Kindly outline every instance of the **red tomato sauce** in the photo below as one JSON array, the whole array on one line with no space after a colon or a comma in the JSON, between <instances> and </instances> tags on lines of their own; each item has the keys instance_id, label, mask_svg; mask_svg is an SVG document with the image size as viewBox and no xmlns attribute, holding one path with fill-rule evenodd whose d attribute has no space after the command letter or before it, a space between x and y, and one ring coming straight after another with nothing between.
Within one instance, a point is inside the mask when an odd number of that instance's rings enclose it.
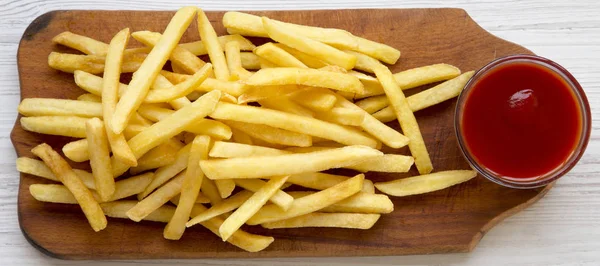
<instances>
[{"instance_id":1,"label":"red tomato sauce","mask_svg":"<svg viewBox=\"0 0 600 266\"><path fill-rule=\"evenodd\" d=\"M546 174L563 165L576 148L582 128L581 111L576 97L564 79L558 74L543 66L527 62L509 62L492 69L474 83L464 103L461 127L466 146L478 164L503 177L520 179L537 177Z\"/></svg>"}]
</instances>

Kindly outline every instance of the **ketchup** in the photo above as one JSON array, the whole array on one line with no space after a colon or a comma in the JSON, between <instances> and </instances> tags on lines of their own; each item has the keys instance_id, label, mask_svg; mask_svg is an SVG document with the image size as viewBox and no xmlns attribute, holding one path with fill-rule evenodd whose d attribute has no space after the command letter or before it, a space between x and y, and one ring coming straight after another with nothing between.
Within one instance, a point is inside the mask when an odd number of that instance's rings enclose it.
<instances>
[{"instance_id":1,"label":"ketchup","mask_svg":"<svg viewBox=\"0 0 600 266\"><path fill-rule=\"evenodd\" d=\"M506 178L523 179L542 176L562 166L576 149L582 129L582 116L576 96L564 79L557 73L541 65L525 61L511 62L499 65L487 72L473 84L464 102L461 129L466 147L477 162L488 170Z\"/></svg>"}]
</instances>

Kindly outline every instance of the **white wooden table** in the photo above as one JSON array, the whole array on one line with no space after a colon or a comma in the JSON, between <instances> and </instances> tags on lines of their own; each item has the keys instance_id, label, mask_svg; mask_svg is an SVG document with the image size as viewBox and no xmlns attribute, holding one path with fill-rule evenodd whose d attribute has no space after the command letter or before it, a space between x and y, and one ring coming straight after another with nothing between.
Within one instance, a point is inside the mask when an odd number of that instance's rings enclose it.
<instances>
[{"instance_id":1,"label":"white wooden table","mask_svg":"<svg viewBox=\"0 0 600 266\"><path fill-rule=\"evenodd\" d=\"M196 1L138 0L123 1L119 0L90 1L78 0L0 0L0 155L0 255L0 265L143 265L147 264L234 265L485 265L600 265L600 176L600 120L600 1L592 0L583 1L547 0L526 1L518 0L498 1L494 0L478 1L459 0L445 1L325 0L304 1L300 0L277 1L273 0L216 0ZM464 9L484 28L500 37L525 46L537 54L551 58L570 70L585 89L592 107L593 119L592 137L586 153L577 166L552 189L541 201L524 211L504 221L485 236L477 248L470 254L455 254L391 257L262 259L244 260L129 261L103 262L60 261L43 255L26 242L20 231L17 218L17 196L19 177L15 167L16 155L10 142L9 135L17 115L16 109L19 99L19 87L16 63L16 54L19 41L24 30L33 19L47 11L61 9L150 9L154 10L175 9L184 5L197 5L208 10L324 9L367 8L459 7Z\"/></svg>"}]
</instances>

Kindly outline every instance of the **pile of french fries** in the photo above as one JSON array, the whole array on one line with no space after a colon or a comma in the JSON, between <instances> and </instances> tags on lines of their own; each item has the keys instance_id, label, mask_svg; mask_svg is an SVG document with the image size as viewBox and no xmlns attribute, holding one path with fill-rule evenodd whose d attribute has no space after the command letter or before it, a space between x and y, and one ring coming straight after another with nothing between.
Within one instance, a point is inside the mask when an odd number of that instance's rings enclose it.
<instances>
[{"instance_id":1,"label":"pile of french fries","mask_svg":"<svg viewBox=\"0 0 600 266\"><path fill-rule=\"evenodd\" d=\"M164 239L179 240L187 228L200 224L231 244L250 252L262 251L274 241L273 237L251 234L239 229L244 225L260 225L265 228L330 227L370 229L383 214L393 212L394 205L387 195L402 196L431 192L469 180L477 174L472 169L431 173L433 167L416 119L413 113L457 96L473 74L446 64L429 65L393 74L385 64L396 64L401 54L396 48L355 36L345 30L298 25L238 12L226 12L222 21L230 35L218 36L203 11L193 6L179 9L162 33L145 31L131 32L127 28L115 34L109 44L69 32L58 34L52 41L79 51L84 54L51 53L48 59L49 67L74 74L75 83L86 92L74 99L25 98L19 105L21 127L31 132L77 138L61 148L65 157L74 162L89 162L92 170L72 169L67 160L45 142L31 149L41 160L22 157L17 160L18 171L55 181L61 184L34 184L29 187L32 196L38 201L80 205L93 230L100 231L107 226L107 217L164 222ZM407 173L414 163L420 175L376 184L367 179L369 172ZM180 44L181 37L196 16L200 41ZM352 177L329 174L322 171L335 168L345 168L363 172ZM384 154L379 150L383 145L396 149L408 146L412 155ZM402 91L432 83L437 85L407 98ZM243 36L269 38L273 40L257 47ZM129 85L120 83L121 73L133 72ZM394 120L400 123L403 135L385 124ZM130 36L146 47L127 48ZM210 63L199 58L208 54ZM290 186L305 188L285 191ZM376 195L375 188L384 193Z\"/></svg>"}]
</instances>

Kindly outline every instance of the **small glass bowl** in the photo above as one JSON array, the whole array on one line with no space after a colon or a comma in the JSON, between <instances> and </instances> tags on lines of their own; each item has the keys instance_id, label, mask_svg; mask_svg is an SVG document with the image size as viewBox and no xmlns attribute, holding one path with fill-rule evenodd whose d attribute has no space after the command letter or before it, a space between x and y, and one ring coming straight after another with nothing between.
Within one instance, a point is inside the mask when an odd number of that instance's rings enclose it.
<instances>
[{"instance_id":1,"label":"small glass bowl","mask_svg":"<svg viewBox=\"0 0 600 266\"><path fill-rule=\"evenodd\" d=\"M591 130L591 113L588 101L583 89L573 76L564 68L558 64L548 59L542 57L531 55L511 55L494 60L479 70L469 81L465 86L458 98L455 114L455 121L454 125L459 147L470 165L483 176L496 183L507 187L523 189L535 188L544 186L558 179L572 169L583 155L589 141ZM516 62L524 62L533 63L542 66L559 75L568 85L573 92L580 108L582 130L579 141L571 154L563 164L555 169L539 177L527 179L519 179L502 176L500 176L479 163L470 152L467 147L462 132L462 121L464 104L473 86L487 73L498 66Z\"/></svg>"}]
</instances>

